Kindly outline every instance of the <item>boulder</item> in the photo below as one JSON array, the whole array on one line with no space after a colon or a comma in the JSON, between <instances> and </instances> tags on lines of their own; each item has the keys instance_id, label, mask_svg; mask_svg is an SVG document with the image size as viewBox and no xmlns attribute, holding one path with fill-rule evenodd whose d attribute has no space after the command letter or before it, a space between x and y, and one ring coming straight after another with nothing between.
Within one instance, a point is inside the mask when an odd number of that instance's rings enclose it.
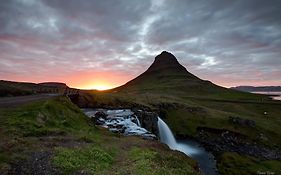
<instances>
[{"instance_id":1,"label":"boulder","mask_svg":"<svg viewBox=\"0 0 281 175\"><path fill-rule=\"evenodd\" d=\"M107 115L108 114L103 113L105 112L99 111L95 114L96 119L97 118L101 118L106 119Z\"/></svg>"},{"instance_id":2,"label":"boulder","mask_svg":"<svg viewBox=\"0 0 281 175\"><path fill-rule=\"evenodd\" d=\"M240 126L252 127L252 128L256 127L256 125L255 121L247 119L243 119L239 117L234 117L230 116L228 120L230 120L228 121L234 124L236 124Z\"/></svg>"}]
</instances>

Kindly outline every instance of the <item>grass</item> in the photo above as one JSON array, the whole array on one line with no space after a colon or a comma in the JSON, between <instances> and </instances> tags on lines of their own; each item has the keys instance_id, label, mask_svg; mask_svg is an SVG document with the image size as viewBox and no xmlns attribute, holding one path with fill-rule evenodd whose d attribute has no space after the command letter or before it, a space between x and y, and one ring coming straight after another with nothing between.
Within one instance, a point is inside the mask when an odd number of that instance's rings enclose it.
<instances>
[{"instance_id":1,"label":"grass","mask_svg":"<svg viewBox=\"0 0 281 175\"><path fill-rule=\"evenodd\" d=\"M67 174L73 173L78 171L82 169L90 173L98 173L103 171L107 169L112 165L114 157L114 153L111 153L111 154L104 150L98 147L92 146L91 147L83 148L56 148L56 153L54 157L53 156L53 161L54 165L62 169L63 169L64 173Z\"/></svg>"},{"instance_id":2,"label":"grass","mask_svg":"<svg viewBox=\"0 0 281 175\"><path fill-rule=\"evenodd\" d=\"M185 156L180 153L176 156L172 154L160 154L156 151L148 149L144 149L136 148L135 147L130 150L129 154L130 158L133 162L130 168L132 168L133 174L140 175L144 175L148 174L155 175L175 175L173 174L182 175L192 175L196 174L192 168L191 164L193 164L193 166L196 166L194 160L193 162L185 158Z\"/></svg>"},{"instance_id":3,"label":"grass","mask_svg":"<svg viewBox=\"0 0 281 175\"><path fill-rule=\"evenodd\" d=\"M139 172L138 168L141 164L138 160L142 155L141 149L156 156L152 159L146 160L147 156L143 159L147 168L152 169L157 166L154 174L172 174L179 172L182 174L197 174L198 172L194 169L196 162L178 152L172 151L162 144L157 141L144 140L138 137L124 137L110 132L103 128L95 127L79 108L70 102L67 98L61 97L57 97L53 99L40 101L15 108L0 109L0 135L1 139L0 146L0 174L9 172L13 165L23 166L22 173L29 174L41 167L32 167L36 165L31 155L42 152L49 152L52 156L43 162L44 166L51 166L56 169L61 174L74 174L80 172L86 172L89 174L136 174ZM174 164L175 161L183 162L183 164ZM26 163L29 166L25 167Z\"/></svg>"},{"instance_id":4,"label":"grass","mask_svg":"<svg viewBox=\"0 0 281 175\"><path fill-rule=\"evenodd\" d=\"M160 111L166 115L161 116L169 126L175 135L196 137L198 133L197 130L200 127L205 127L219 129L226 129L244 135L245 142L253 143L275 149L281 149L281 127L280 129L281 120L280 116L281 112L281 102L271 100L266 96L258 95L230 90L224 90L207 95L203 93L199 95L196 89L186 89L187 93L171 86L168 88L163 86L159 88L157 84L153 84L150 89L142 88L146 85L140 85L139 89L135 87L127 91L117 92L110 91L108 92L95 92L87 96L94 98L103 98L103 104L110 103L117 106L114 99L124 100L128 104L138 104L149 108L158 112ZM272 167L274 171L281 161L258 161L253 158L243 155L239 155L241 160L246 160L252 162L251 166L246 166L239 172L240 168L239 160L235 160L239 163L230 165L226 171L223 164L229 160L223 159L218 160L219 168L223 174L229 174L228 171L247 174L252 173L256 174L258 170L268 170L263 167ZM228 118L231 116L255 121L256 127L241 126L230 122ZM155 164L152 168L148 166L143 166L144 162L150 161L145 159L139 162L137 161L134 165L140 174L146 171L155 172L152 170L158 171ZM265 139L256 139L263 133ZM166 104L166 106L159 108L159 104ZM138 167L144 167L143 170ZM263 114L267 111L267 115Z\"/></svg>"},{"instance_id":5,"label":"grass","mask_svg":"<svg viewBox=\"0 0 281 175\"><path fill-rule=\"evenodd\" d=\"M0 150L0 168L8 163L24 159L27 159L31 151L44 150L48 148L40 142L40 137L53 138L52 142L63 140L63 138L71 136L75 140L86 138L97 141L98 143L99 137L95 131L95 127L91 126L88 120L80 110L79 108L73 105L68 99L61 97L50 100L34 102L34 103L21 106L16 108L0 109L0 127L1 125L0 133L1 139Z\"/></svg>"},{"instance_id":6,"label":"grass","mask_svg":"<svg viewBox=\"0 0 281 175\"><path fill-rule=\"evenodd\" d=\"M6 109L1 109L0 113L1 117L1 123L3 127L7 133L11 132L14 134L21 136L40 136L56 134L62 134L71 132L73 133L86 132L85 130L89 129L89 123L85 117L81 112L80 109L75 106L69 101L63 98L58 98L55 100L41 101L18 108Z\"/></svg>"},{"instance_id":7,"label":"grass","mask_svg":"<svg viewBox=\"0 0 281 175\"><path fill-rule=\"evenodd\" d=\"M259 95L234 91L233 96L238 95L236 101L234 97L232 100L225 100L219 99L224 97L222 93L219 98L211 98L207 97L203 98L199 97L174 96L159 90L156 94L148 90L146 93L126 93L96 92L91 94L87 94L88 102L91 103L91 100L95 101L94 105L115 106L122 104L122 102L128 106L136 106L138 105L146 107L159 112L159 104L167 104L168 108L167 107L160 109L166 113L164 119L176 135L181 135L196 136L198 127L205 127L221 129L226 129L243 134L249 137L249 139L254 139L261 133L265 135L271 142L266 141L261 141L264 145L272 146L281 145L281 128L279 127L281 123L280 112L281 114L281 103L276 101L261 101ZM238 117L255 121L257 127L253 128L236 125L228 121L230 116ZM229 98L232 91L226 93ZM175 104L179 104L175 108ZM267 115L263 114L267 111ZM247 100L240 100L243 98Z\"/></svg>"},{"instance_id":8,"label":"grass","mask_svg":"<svg viewBox=\"0 0 281 175\"><path fill-rule=\"evenodd\" d=\"M248 156L242 155L237 154L237 153L230 152L226 152L220 156L221 161L218 165L221 174L236 175L255 175L259 173L265 173L267 172L275 174L281 174L281 170L280 169L281 165L281 161L269 160L260 160L256 158Z\"/></svg>"}]
</instances>

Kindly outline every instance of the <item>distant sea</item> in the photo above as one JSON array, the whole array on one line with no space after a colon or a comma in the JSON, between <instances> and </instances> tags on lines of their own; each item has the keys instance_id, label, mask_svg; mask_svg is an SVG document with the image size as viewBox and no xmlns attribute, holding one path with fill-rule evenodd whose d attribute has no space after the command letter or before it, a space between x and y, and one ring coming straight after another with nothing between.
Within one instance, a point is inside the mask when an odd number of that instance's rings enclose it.
<instances>
[{"instance_id":1,"label":"distant sea","mask_svg":"<svg viewBox=\"0 0 281 175\"><path fill-rule=\"evenodd\" d=\"M259 94L272 95L279 95L277 96L272 96L273 99L277 100L281 100L281 92L274 92L270 91L272 92L250 92L253 93Z\"/></svg>"}]
</instances>

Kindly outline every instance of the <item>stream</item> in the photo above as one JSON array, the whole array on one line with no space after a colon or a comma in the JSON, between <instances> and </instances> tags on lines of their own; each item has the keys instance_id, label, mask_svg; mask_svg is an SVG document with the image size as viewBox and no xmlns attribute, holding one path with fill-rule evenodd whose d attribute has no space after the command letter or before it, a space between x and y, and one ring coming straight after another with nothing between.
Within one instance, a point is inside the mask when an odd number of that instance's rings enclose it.
<instances>
[{"instance_id":1,"label":"stream","mask_svg":"<svg viewBox=\"0 0 281 175\"><path fill-rule=\"evenodd\" d=\"M141 124L137 116L129 109L116 109L112 110L104 109L92 109L88 108L86 109L82 109L87 116L91 118L95 118L96 123L97 123L103 127L107 128L111 131L120 133L124 135L135 135L143 137L147 139L156 139L157 137L152 133L141 127ZM198 162L200 169L205 175L218 175L216 168L216 161L213 155L205 150L198 142L191 140L176 140L173 134L168 126L162 119L158 117L158 126L160 141L165 144L169 146L170 149L179 151L194 159Z\"/></svg>"}]
</instances>

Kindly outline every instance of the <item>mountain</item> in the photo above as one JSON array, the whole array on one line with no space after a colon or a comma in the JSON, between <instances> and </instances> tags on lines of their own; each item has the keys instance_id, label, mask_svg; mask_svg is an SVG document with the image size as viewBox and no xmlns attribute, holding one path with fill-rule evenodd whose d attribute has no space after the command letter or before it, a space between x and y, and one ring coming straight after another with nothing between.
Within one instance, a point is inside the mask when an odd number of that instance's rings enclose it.
<instances>
[{"instance_id":1,"label":"mountain","mask_svg":"<svg viewBox=\"0 0 281 175\"><path fill-rule=\"evenodd\" d=\"M45 82L41 83L37 83L40 85L48 87L64 88L69 88L65 83L55 82Z\"/></svg>"},{"instance_id":2,"label":"mountain","mask_svg":"<svg viewBox=\"0 0 281 175\"><path fill-rule=\"evenodd\" d=\"M242 91L249 92L281 92L281 86L238 86L236 87L231 87L231 89Z\"/></svg>"},{"instance_id":3,"label":"mountain","mask_svg":"<svg viewBox=\"0 0 281 175\"><path fill-rule=\"evenodd\" d=\"M151 66L143 73L134 79L128 82L124 85L111 90L118 93L143 94L153 93L154 94L161 94L177 96L184 97L203 97L226 98L236 98L242 96L253 97L252 95L229 89L216 85L209 81L203 80L189 72L187 70L184 66L182 66L174 55L164 50L160 55L156 56Z\"/></svg>"}]
</instances>

